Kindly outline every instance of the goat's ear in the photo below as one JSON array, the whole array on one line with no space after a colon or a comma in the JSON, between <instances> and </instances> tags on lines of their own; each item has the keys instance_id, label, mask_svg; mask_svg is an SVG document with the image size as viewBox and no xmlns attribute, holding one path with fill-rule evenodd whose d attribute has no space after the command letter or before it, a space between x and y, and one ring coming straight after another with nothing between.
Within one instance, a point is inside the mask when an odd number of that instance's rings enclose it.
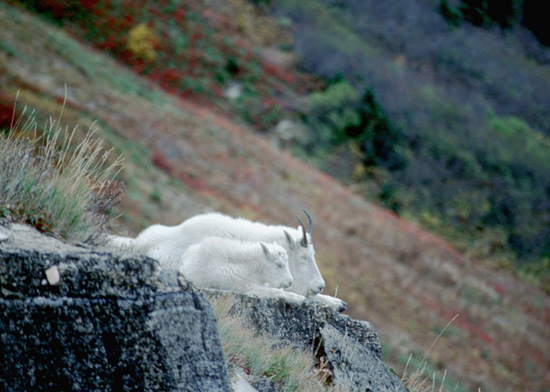
<instances>
[{"instance_id":1,"label":"goat's ear","mask_svg":"<svg viewBox=\"0 0 550 392\"><path fill-rule=\"evenodd\" d=\"M285 230L284 229L284 233L286 241L288 245L289 249L294 249L296 244L292 236Z\"/></svg>"},{"instance_id":2,"label":"goat's ear","mask_svg":"<svg viewBox=\"0 0 550 392\"><path fill-rule=\"evenodd\" d=\"M262 245L263 252L266 257L269 257L270 256L270 252L267 246L262 242L260 242L261 247Z\"/></svg>"}]
</instances>

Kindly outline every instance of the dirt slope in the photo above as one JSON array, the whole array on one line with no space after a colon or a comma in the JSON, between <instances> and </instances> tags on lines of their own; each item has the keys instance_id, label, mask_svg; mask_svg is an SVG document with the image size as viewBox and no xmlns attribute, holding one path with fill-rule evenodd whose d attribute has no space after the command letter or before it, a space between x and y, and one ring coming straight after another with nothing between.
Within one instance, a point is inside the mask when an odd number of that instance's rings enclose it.
<instances>
[{"instance_id":1,"label":"dirt slope","mask_svg":"<svg viewBox=\"0 0 550 392\"><path fill-rule=\"evenodd\" d=\"M460 255L441 240L359 197L335 180L300 162L240 124L233 122L191 102L171 98L111 60L31 16L0 3L1 38L0 53L0 103L8 108L20 89L18 108L26 104L45 115L58 115L67 84L68 98L63 118L68 125L79 123L83 129L97 119L98 135L126 157L126 167L121 176L127 183L126 199L120 207L120 229L134 235L150 223L177 224L188 217L206 210L216 210L269 223L296 225L295 215L305 208L314 217L314 238L318 263L327 282L326 294L335 293L348 302L350 316L373 321L385 345L384 360L401 373L409 353L414 353L412 365L421 359L438 334L455 315L460 314L429 353L429 370L446 371L450 389L458 382L460 390L542 391L550 382L550 297L514 279L485 269Z\"/></svg>"}]
</instances>

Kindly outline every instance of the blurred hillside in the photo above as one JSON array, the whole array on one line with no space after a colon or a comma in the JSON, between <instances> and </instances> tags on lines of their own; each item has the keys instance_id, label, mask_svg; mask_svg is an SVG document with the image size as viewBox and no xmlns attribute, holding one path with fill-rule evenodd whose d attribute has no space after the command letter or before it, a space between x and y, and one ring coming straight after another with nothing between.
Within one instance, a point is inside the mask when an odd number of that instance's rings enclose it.
<instances>
[{"instance_id":1,"label":"blurred hillside","mask_svg":"<svg viewBox=\"0 0 550 392\"><path fill-rule=\"evenodd\" d=\"M335 136L354 143L365 170L359 172L352 164L346 172L364 193L379 200L399 214L419 221L422 225L438 232L467 255L497 267L509 268L518 267L522 272L538 270L547 288L550 259L550 119L548 112L550 105L550 48L541 44L533 34L519 23L523 19L522 1L418 1L383 3L375 1L335 1L310 0L301 2L283 1L273 3L274 12L293 21L296 51L303 69L330 79L344 78L357 90L342 101L336 88L325 92L332 105L321 107L333 115L351 106L355 111L334 121L327 143L334 143ZM533 8L546 18L542 2L526 1L528 23ZM314 132L306 144L313 153L320 147ZM316 125L319 115L315 111L308 113L310 122ZM385 134L384 144L372 135ZM373 98L379 109L372 111Z\"/></svg>"},{"instance_id":2,"label":"blurred hillside","mask_svg":"<svg viewBox=\"0 0 550 392\"><path fill-rule=\"evenodd\" d=\"M249 124L257 131L270 134L307 161L348 184L367 197L443 236L464 254L494 267L517 273L550 292L550 175L550 121L547 113L550 106L550 49L541 44L546 38L532 16L543 8L538 2L517 0L502 3L472 0L448 1L423 0L389 5L368 1L335 2L318 0L269 2L221 1L211 0L197 3L97 0L80 2L26 0L21 2L53 23L116 57L167 91ZM533 35L520 21L538 34Z\"/></svg>"},{"instance_id":3,"label":"blurred hillside","mask_svg":"<svg viewBox=\"0 0 550 392\"><path fill-rule=\"evenodd\" d=\"M68 93L63 119L68 125L81 124L83 130L96 120L100 135L113 149L126 155L126 168L120 175L127 185L126 198L120 207L120 230L133 235L151 223L177 224L191 215L212 209L270 223L295 225L295 217L304 207L314 216L316 256L327 283L326 293L335 293L349 303L349 315L374 322L384 343L384 360L401 373L411 352L414 367L445 325L457 314L461 314L430 352L428 371L447 372L446 386L460 390L543 390L548 385L550 300L546 294L507 273L498 272L460 253L444 241L362 197L380 198L397 212L434 226L468 251L496 244L481 256L509 260L524 257L510 242L509 226L484 224L470 234L472 208L486 208L487 189L494 190L493 181L504 181L495 168L522 168L533 173L524 188L497 187L495 196L507 197L507 189L538 192L548 178L540 173L547 166L543 116L534 107L532 118L521 117L529 111L507 112L460 84L444 72L436 75L432 63L422 64L408 51L400 57L380 32L365 38L348 27L368 26L393 33L380 17L360 23L344 23L353 11L343 6L327 8L320 2L278 3L276 9L258 8L244 1L185 3L177 1L144 2L106 1L63 2L51 0L27 3L34 15L17 3L0 3L0 121L9 128L16 94L20 90L16 114L27 104L43 117L60 114L66 84ZM292 156L288 150L281 150L270 139L283 118L295 124L289 137L279 135L279 144L343 178L355 191ZM440 21L438 33L458 34L464 38L489 36L496 45L499 32L467 26L449 27L435 5L430 16ZM526 62L540 78L520 94L544 92L545 75L537 59L508 57L505 63ZM532 211L527 197L525 210L541 220L525 221L541 226L547 218L544 208ZM525 257L541 263L545 241ZM332 80L325 81L297 69L299 64ZM494 158L492 173L478 162L481 157ZM457 216L445 212L446 200L456 201ZM321 130L313 144L311 126L335 124ZM464 222L456 231L444 231L449 222ZM372 67L358 79L356 64ZM466 140L480 130L475 147ZM314 40L316 26L327 38ZM464 173L476 173L480 178L465 179ZM469 243L468 234L484 243ZM481 148L494 146L496 156ZM388 16L401 12L388 6ZM349 58L339 50L362 56ZM321 115L334 112L325 122ZM513 147L501 150L511 139ZM530 234L524 225L516 230ZM352 76L342 79L349 67ZM327 101L344 105L325 106ZM504 87L496 80L492 88Z\"/></svg>"}]
</instances>

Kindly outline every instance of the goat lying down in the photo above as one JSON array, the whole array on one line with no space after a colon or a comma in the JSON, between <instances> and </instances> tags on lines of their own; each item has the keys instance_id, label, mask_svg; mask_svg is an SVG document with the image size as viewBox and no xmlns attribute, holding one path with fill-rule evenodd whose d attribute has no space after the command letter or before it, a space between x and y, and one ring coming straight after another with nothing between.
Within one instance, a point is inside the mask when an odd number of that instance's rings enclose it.
<instances>
[{"instance_id":1,"label":"goat lying down","mask_svg":"<svg viewBox=\"0 0 550 392\"><path fill-rule=\"evenodd\" d=\"M153 225L141 232L136 238L136 244L146 249L148 255L159 260L163 267L178 269L182 256L190 246L197 244L209 237L217 237L247 241L260 241L266 243L271 243L275 242L285 248L288 254L290 271L294 280L292 284L284 290L330 306L340 311L346 310L346 303L338 298L320 294L324 287L325 283L316 264L314 248L311 241L313 228L311 217L306 212L309 222L309 229L307 233L302 222L297 218L300 224L298 228L268 225L239 218L234 218L218 213L209 213L195 216L176 226Z\"/></svg>"},{"instance_id":2,"label":"goat lying down","mask_svg":"<svg viewBox=\"0 0 550 392\"><path fill-rule=\"evenodd\" d=\"M190 246L183 255L178 269L186 278L199 288L212 288L261 297L280 298L284 299L287 303L299 305L303 303L305 298L297 294L280 290L289 286L294 282L288 266L288 255L284 248L276 244L266 244L262 242L247 242L217 237L209 237L197 244Z\"/></svg>"}]
</instances>

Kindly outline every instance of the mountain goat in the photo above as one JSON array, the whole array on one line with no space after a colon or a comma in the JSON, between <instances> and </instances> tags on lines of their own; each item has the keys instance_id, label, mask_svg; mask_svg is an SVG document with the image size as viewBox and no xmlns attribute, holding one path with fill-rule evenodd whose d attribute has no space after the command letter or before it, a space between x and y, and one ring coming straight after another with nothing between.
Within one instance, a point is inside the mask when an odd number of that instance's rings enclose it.
<instances>
[{"instance_id":1,"label":"mountain goat","mask_svg":"<svg viewBox=\"0 0 550 392\"><path fill-rule=\"evenodd\" d=\"M276 243L268 244L261 242L251 242L215 237L209 237L197 244L190 246L181 258L181 262L178 267L179 271L196 286L202 288L212 288L262 297L272 297L284 299L287 303L299 305L305 301L305 297L281 290L281 288L291 286L293 279L288 264L288 256L286 250Z\"/></svg>"},{"instance_id":2,"label":"mountain goat","mask_svg":"<svg viewBox=\"0 0 550 392\"><path fill-rule=\"evenodd\" d=\"M287 250L289 259L289 269L295 281L285 291L292 292L335 308L340 311L345 310L347 303L337 298L320 294L324 287L325 283L316 264L314 248L311 242L313 225L311 217L306 212L309 222L309 229L307 233L302 222L297 218L301 226L297 228L282 226L267 225L240 218L234 218L218 213L209 213L195 216L176 226L153 225L143 231L137 236L136 241L139 245L148 249L148 255L158 259L164 267L174 268L180 260L183 253L192 245L196 244L209 237L218 237L248 241L260 241L268 243L276 242Z\"/></svg>"}]
</instances>

